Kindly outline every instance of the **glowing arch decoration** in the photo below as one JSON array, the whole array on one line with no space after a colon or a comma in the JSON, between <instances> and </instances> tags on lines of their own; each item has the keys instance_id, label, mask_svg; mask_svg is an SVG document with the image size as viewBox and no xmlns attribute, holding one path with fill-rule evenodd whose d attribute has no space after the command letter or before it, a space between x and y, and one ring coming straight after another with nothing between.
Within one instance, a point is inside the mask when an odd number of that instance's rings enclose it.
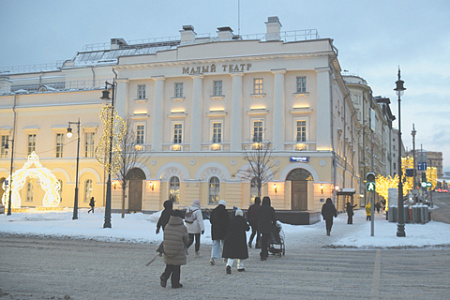
<instances>
[{"instance_id":1,"label":"glowing arch decoration","mask_svg":"<svg viewBox=\"0 0 450 300\"><path fill-rule=\"evenodd\" d=\"M3 184L3 188L5 191L2 198L2 203L7 207L11 187L12 195L11 204L12 208L21 208L21 200L19 192L25 184L27 178L38 178L41 186L45 193L43 200L43 207L57 207L60 202L60 185L57 179L50 170L44 167L40 164L38 155L34 151L28 156L28 160L23 167L12 174L12 185L5 185L6 182L11 182L9 176Z\"/></svg>"}]
</instances>

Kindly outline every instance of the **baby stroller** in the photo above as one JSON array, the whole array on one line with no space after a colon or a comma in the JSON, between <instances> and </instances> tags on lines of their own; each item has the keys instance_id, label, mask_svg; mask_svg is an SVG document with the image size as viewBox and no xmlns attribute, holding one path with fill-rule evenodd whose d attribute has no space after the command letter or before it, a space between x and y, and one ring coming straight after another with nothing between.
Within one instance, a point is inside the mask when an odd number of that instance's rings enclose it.
<instances>
[{"instance_id":1,"label":"baby stroller","mask_svg":"<svg viewBox=\"0 0 450 300\"><path fill-rule=\"evenodd\" d=\"M284 237L285 239L284 233L280 224L277 222L276 224L272 226L272 232L269 241L269 252L273 255L277 255L280 257L285 255L285 250Z\"/></svg>"}]
</instances>

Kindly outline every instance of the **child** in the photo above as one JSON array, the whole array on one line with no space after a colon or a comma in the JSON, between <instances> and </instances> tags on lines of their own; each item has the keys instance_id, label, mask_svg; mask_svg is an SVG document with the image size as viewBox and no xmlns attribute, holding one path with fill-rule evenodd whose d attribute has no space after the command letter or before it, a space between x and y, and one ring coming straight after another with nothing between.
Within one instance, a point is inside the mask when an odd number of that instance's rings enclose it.
<instances>
[{"instance_id":1,"label":"child","mask_svg":"<svg viewBox=\"0 0 450 300\"><path fill-rule=\"evenodd\" d=\"M164 229L164 239L163 237L164 253L163 257L166 265L165 271L160 277L160 285L165 288L167 284L167 280L171 277L171 282L172 288L180 288L184 286L180 282L181 265L185 265L186 261L187 247L189 243L189 238L186 226L184 225L182 212L175 209L169 219L169 221Z\"/></svg>"}]
</instances>

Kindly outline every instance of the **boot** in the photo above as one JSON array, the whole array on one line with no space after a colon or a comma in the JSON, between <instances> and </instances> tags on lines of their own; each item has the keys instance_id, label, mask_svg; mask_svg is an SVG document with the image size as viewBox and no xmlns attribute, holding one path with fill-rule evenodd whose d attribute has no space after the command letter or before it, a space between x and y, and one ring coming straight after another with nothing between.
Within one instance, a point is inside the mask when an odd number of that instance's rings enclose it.
<instances>
[{"instance_id":1,"label":"boot","mask_svg":"<svg viewBox=\"0 0 450 300\"><path fill-rule=\"evenodd\" d=\"M165 278L164 273L160 276L160 285L164 288L166 287L167 283L167 278Z\"/></svg>"}]
</instances>

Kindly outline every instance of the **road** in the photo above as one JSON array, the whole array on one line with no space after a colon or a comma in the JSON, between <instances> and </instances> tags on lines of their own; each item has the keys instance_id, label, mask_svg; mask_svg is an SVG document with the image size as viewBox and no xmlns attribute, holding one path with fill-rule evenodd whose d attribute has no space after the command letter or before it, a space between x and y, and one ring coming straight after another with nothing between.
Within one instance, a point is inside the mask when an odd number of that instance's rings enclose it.
<instances>
[{"instance_id":1,"label":"road","mask_svg":"<svg viewBox=\"0 0 450 300\"><path fill-rule=\"evenodd\" d=\"M431 216L432 220L436 221L443 222L450 224L450 193L440 193L434 192L432 196L433 198L433 203L437 208L433 210Z\"/></svg>"},{"instance_id":2,"label":"road","mask_svg":"<svg viewBox=\"0 0 450 300\"><path fill-rule=\"evenodd\" d=\"M159 286L159 275L163 272L164 265L160 257L147 268L146 263L155 252L157 245L118 243L109 243L90 241L31 238L12 236L0 236L0 299L122 299L337 299L447 299L450 291L450 248L417 250L389 250L379 249L369 250L335 249L306 245L296 249L287 249L284 257L270 257L265 263L258 260L258 250L250 248L250 258L245 261L246 272L238 273L234 268L231 275L227 275L223 264L209 265L210 246L202 245L200 258L189 256L187 265L182 267L181 281L185 286L181 289L163 288Z\"/></svg>"}]
</instances>

